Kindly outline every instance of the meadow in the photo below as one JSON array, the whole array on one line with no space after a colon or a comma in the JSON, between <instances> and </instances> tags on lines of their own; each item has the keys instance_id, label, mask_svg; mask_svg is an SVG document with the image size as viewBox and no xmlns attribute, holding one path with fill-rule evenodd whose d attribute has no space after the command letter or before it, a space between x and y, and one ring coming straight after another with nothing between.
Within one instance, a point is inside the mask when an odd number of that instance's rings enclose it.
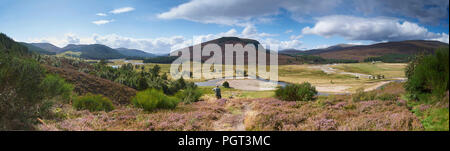
<instances>
[{"instance_id":1,"label":"meadow","mask_svg":"<svg viewBox=\"0 0 450 151\"><path fill-rule=\"evenodd\" d=\"M278 81L289 83L299 83L308 82L316 86L319 92L328 93L354 93L359 88L367 89L367 91L375 89L384 84L388 83L389 81L403 79L405 78L404 71L407 64L401 63L384 63L379 62L375 63L347 63L341 64L319 65L311 65L307 64L301 65L278 65ZM116 59L107 65L114 66L130 63L137 64L141 67L134 69L139 72L142 65L146 71L158 64L161 68L161 74L165 73L170 76L170 64L161 64L147 63L143 64L141 60L132 60ZM384 79L370 79L365 76L358 77L353 74L370 75L376 76L379 75L383 75ZM211 79L202 78L200 79L186 79L187 81L196 82L203 82ZM243 66L244 70L247 71L247 66ZM332 68L332 72L328 72L329 68ZM267 67L268 71L270 68L268 65ZM197 73L202 71L193 71ZM235 70L236 66L233 67Z\"/></svg>"}]
</instances>

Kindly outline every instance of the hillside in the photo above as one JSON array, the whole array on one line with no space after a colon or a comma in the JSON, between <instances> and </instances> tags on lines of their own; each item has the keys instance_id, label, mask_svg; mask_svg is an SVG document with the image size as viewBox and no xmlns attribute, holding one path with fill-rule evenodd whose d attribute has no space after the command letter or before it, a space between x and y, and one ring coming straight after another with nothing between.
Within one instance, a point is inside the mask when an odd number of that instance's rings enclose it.
<instances>
[{"instance_id":1,"label":"hillside","mask_svg":"<svg viewBox=\"0 0 450 151\"><path fill-rule=\"evenodd\" d=\"M154 54L145 52L141 50L134 49L120 48L116 48L118 49L114 49L116 50L123 55L127 56L128 57L142 57L146 58L151 57L156 57L156 55Z\"/></svg>"},{"instance_id":2,"label":"hillside","mask_svg":"<svg viewBox=\"0 0 450 151\"><path fill-rule=\"evenodd\" d=\"M362 61L369 57L377 57L385 55L391 54L412 55L420 53L428 53L433 52L436 48L443 47L448 47L448 44L436 41L416 40L409 40L411 41L388 42L369 45L354 45L356 46L348 45L342 45L334 46L322 49L316 49L303 51L299 50L294 50L290 49L281 51L280 53L290 55L298 55L296 54L305 55L314 55L322 57L328 59L348 59Z\"/></svg>"},{"instance_id":3,"label":"hillside","mask_svg":"<svg viewBox=\"0 0 450 151\"><path fill-rule=\"evenodd\" d=\"M78 45L70 44L63 48L62 48L61 52L71 51L74 52L81 52L80 58L93 59L114 59L123 58L126 56L120 53L116 50L104 45L99 44L85 45Z\"/></svg>"},{"instance_id":4,"label":"hillside","mask_svg":"<svg viewBox=\"0 0 450 151\"><path fill-rule=\"evenodd\" d=\"M61 48L58 47L52 44L48 43L28 43L32 45L48 51L51 52L57 53L61 51Z\"/></svg>"},{"instance_id":5,"label":"hillside","mask_svg":"<svg viewBox=\"0 0 450 151\"><path fill-rule=\"evenodd\" d=\"M42 54L52 55L56 54L55 52L51 52L41 48L28 43L21 42L19 43L27 47L29 51L30 51Z\"/></svg>"},{"instance_id":6,"label":"hillside","mask_svg":"<svg viewBox=\"0 0 450 151\"><path fill-rule=\"evenodd\" d=\"M237 44L241 44L244 46L248 44L254 44L256 49L260 43L259 41L251 39L240 38L236 37L223 37L221 38L220 38L198 44L197 45L205 46L208 44L215 44L219 45L222 51L222 60L224 65L225 63L225 45L228 44L232 44L236 45ZM295 59L296 58L283 54L279 54L278 57L278 64L282 65L285 64L296 64ZM210 56L206 56L201 58L202 61L205 61L210 58ZM244 62L246 65L248 61L247 54L246 52ZM192 55L193 46L188 47ZM267 62L269 62L269 56L267 53ZM234 54L234 58L235 56L237 54ZM255 54L258 55L258 52ZM268 49L267 52L269 51Z\"/></svg>"}]
</instances>

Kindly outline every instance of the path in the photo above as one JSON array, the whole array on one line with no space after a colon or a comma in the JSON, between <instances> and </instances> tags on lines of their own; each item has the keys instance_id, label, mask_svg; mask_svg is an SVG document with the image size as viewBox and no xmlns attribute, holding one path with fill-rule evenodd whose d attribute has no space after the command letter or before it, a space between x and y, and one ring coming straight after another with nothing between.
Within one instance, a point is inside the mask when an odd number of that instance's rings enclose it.
<instances>
[{"instance_id":1,"label":"path","mask_svg":"<svg viewBox=\"0 0 450 151\"><path fill-rule=\"evenodd\" d=\"M252 100L235 99L233 100L229 100L224 106L227 110L227 111L220 119L213 123L213 129L216 131L244 131L246 130L245 125L245 119L249 118L252 116L256 116L257 112L253 110L252 109Z\"/></svg>"}]
</instances>

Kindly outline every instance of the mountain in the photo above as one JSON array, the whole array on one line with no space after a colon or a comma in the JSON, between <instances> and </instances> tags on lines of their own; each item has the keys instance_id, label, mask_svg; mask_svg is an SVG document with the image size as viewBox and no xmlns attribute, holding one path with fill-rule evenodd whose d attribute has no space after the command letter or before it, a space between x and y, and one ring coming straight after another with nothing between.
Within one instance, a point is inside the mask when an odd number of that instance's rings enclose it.
<instances>
[{"instance_id":1,"label":"mountain","mask_svg":"<svg viewBox=\"0 0 450 151\"><path fill-rule=\"evenodd\" d=\"M225 45L228 44L241 44L244 46L248 44L252 44L255 45L255 48L259 48L257 47L260 43L260 42L256 40L243 38L235 37L222 37L220 38L201 43L202 48L203 47L208 44L218 44L222 51L222 60L224 65L225 63ZM279 54L278 57L278 63L279 65L290 64L296 64L295 59L296 58L285 54ZM269 56L269 50L266 50L267 54L266 59L267 64L270 61ZM246 65L248 62L248 58L247 53L245 53L244 62ZM202 61L205 61L211 57L212 56L208 56L204 57L200 57ZM192 55L193 46L188 47ZM235 59L235 54L233 56ZM258 52L255 54L258 55ZM197 46L199 45L198 43Z\"/></svg>"},{"instance_id":2,"label":"mountain","mask_svg":"<svg viewBox=\"0 0 450 151\"><path fill-rule=\"evenodd\" d=\"M157 55L150 53L145 52L141 50L133 49L121 48L117 48L116 50L123 55L127 56L128 57L143 57L145 58L156 57Z\"/></svg>"},{"instance_id":3,"label":"mountain","mask_svg":"<svg viewBox=\"0 0 450 151\"><path fill-rule=\"evenodd\" d=\"M104 45L99 44L83 45L78 45L70 44L63 48L62 48L60 52L65 52L69 51L74 52L81 52L80 58L92 59L112 59L125 58L126 56L120 53L116 50Z\"/></svg>"},{"instance_id":4,"label":"mountain","mask_svg":"<svg viewBox=\"0 0 450 151\"><path fill-rule=\"evenodd\" d=\"M61 48L58 47L49 43L28 43L32 45L48 51L48 52L52 52L57 53L61 51Z\"/></svg>"},{"instance_id":5,"label":"mountain","mask_svg":"<svg viewBox=\"0 0 450 151\"><path fill-rule=\"evenodd\" d=\"M41 48L28 43L22 42L18 42L28 48L29 51L36 52L42 54L53 55L57 54L55 52L51 52L47 50Z\"/></svg>"},{"instance_id":6,"label":"mountain","mask_svg":"<svg viewBox=\"0 0 450 151\"><path fill-rule=\"evenodd\" d=\"M369 45L339 45L326 48L322 49L315 49L302 51L300 50L295 50L291 49L280 51L281 54L294 55L313 55L322 57L328 59L343 59L363 61L365 59L369 57L379 57L385 55L393 54L406 55L412 55L420 53L430 53L440 47L448 47L448 44L437 41L415 40L411 40L407 41L389 42L380 43Z\"/></svg>"}]
</instances>

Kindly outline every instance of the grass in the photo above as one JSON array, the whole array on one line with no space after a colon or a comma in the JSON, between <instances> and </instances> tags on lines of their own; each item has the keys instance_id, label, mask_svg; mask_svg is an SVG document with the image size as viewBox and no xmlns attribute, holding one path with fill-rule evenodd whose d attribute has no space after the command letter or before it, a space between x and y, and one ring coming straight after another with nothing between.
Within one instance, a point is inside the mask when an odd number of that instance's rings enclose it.
<instances>
[{"instance_id":1,"label":"grass","mask_svg":"<svg viewBox=\"0 0 450 151\"><path fill-rule=\"evenodd\" d=\"M229 97L236 98L247 98L251 99L258 98L269 98L274 96L274 91L248 91L240 90L232 88L227 88L221 87L222 98L231 98ZM203 93L205 97L212 98L216 97L215 96L215 92L211 90L215 87L211 86L205 86L203 87L198 87Z\"/></svg>"},{"instance_id":2,"label":"grass","mask_svg":"<svg viewBox=\"0 0 450 151\"><path fill-rule=\"evenodd\" d=\"M348 72L359 73L373 75L385 75L386 78L397 78L401 77L401 78L405 77L404 72L406 65L407 64L399 63L374 63L376 64L368 63L356 63L352 64L341 64L335 65L332 67Z\"/></svg>"},{"instance_id":3,"label":"grass","mask_svg":"<svg viewBox=\"0 0 450 151\"><path fill-rule=\"evenodd\" d=\"M404 94L402 98L403 99L407 100L407 104L410 109L411 107L411 112L413 112L420 120L423 126L426 131L449 131L449 118L448 97L448 93L446 97L446 98L443 99L439 101L434 101L429 98L430 100L424 100L418 101L412 100L408 100L406 96Z\"/></svg>"}]
</instances>

